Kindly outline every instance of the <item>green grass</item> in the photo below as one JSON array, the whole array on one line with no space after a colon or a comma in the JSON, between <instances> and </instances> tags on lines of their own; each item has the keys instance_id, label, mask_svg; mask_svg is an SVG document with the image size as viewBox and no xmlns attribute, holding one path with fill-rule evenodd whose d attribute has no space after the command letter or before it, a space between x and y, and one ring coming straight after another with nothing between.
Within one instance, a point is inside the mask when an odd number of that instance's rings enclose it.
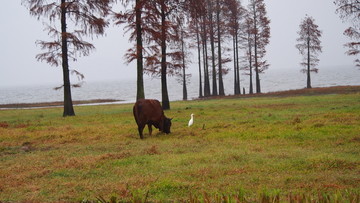
<instances>
[{"instance_id":1,"label":"green grass","mask_svg":"<svg viewBox=\"0 0 360 203\"><path fill-rule=\"evenodd\" d=\"M150 138L145 127L145 139L140 141L132 112L132 104L116 105L74 107L78 116L62 118L62 108L22 110L0 110L0 201L32 201L36 202L53 201L78 201L89 199L117 197L126 200L145 197L149 200L189 200L191 196L196 200L205 200L207 196L221 199L223 194L232 195L243 191L248 199L255 199L262 193L262 197L282 195L284 199L291 194L335 194L360 193L360 93L314 96L274 97L226 99L179 102L172 102L172 110L164 112L169 117L173 117L172 133L167 135L156 132ZM191 113L195 113L195 124L190 128L186 127Z\"/></svg>"}]
</instances>

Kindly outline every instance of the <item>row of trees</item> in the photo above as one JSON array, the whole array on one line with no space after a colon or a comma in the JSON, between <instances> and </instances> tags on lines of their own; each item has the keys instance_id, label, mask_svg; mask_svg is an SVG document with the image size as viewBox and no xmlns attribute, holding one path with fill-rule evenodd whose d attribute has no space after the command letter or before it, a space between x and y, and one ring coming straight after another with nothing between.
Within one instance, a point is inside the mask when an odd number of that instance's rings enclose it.
<instances>
[{"instance_id":1,"label":"row of trees","mask_svg":"<svg viewBox=\"0 0 360 203\"><path fill-rule=\"evenodd\" d=\"M264 0L250 0L247 9L241 5L239 0L134 0L123 0L123 5L131 8L116 15L117 23L126 23L127 31L131 32L130 40L134 41L134 47L128 50L127 55L128 62L137 61L138 78L137 85L137 99L144 98L143 73L160 76L162 91L162 104L164 109L170 109L166 79L168 75L180 75L184 87L183 98L186 99L186 85L187 75L185 71L188 60L188 53L185 47L194 47L197 51L197 61L199 72L199 97L225 95L223 79L223 75L228 73L229 68L233 66L234 72L234 94L240 94L240 68L245 69L251 79L254 71L256 82L256 93L261 93L260 74L268 68L269 64L264 59L266 52L266 46L269 42L270 34L269 20L267 16ZM239 57L239 49L243 50L245 56ZM253 93L253 84L251 80L249 93ZM232 60L234 65L228 65ZM232 58L229 53L233 53Z\"/></svg>"},{"instance_id":2,"label":"row of trees","mask_svg":"<svg viewBox=\"0 0 360 203\"><path fill-rule=\"evenodd\" d=\"M250 81L249 93L254 93L252 79L255 74L256 93L261 93L260 75L270 66L265 59L266 47L269 43L270 33L269 20L267 16L264 0L249 0L247 7L242 6L239 0L119 0L125 9L121 12L112 11L113 6L118 0L54 0L50 1L38 0L23 0L22 3L29 8L30 14L40 19L45 17L49 23L45 25L49 34L54 40L49 42L36 41L45 52L35 56L40 61L44 61L53 66L62 66L64 83L64 111L63 116L70 116L75 115L72 104L71 93L71 85L69 77L70 72L83 76L78 71L69 69L69 61L75 61L80 56L86 56L95 48L91 43L84 41L83 37L103 35L112 18L116 24L126 24L126 31L130 33L130 39L134 44L126 53L127 63L136 60L137 68L137 99L145 98L143 78L143 73L161 77L162 104L164 109L170 109L167 85L167 75L179 75L184 88L184 99L186 99L186 84L189 76L186 72L186 68L189 62L189 47L196 50L200 81L199 86L199 97L220 95L224 95L223 75L227 73L231 67L234 71L234 94L240 94L240 70L243 69L249 77ZM311 17L306 17L300 26L299 37L297 47L305 60L302 64L306 66L306 72L310 81L310 71L318 71L314 67L318 61L316 57L321 48L319 39L321 34ZM339 0L335 2L339 7L338 11L343 19L351 20L355 26L345 32L352 37L359 37L358 32L354 32L358 27L358 15L350 19L349 11L359 13L358 3L354 0L355 7L348 8L345 3L353 0ZM353 50L358 48L358 44L352 43L347 46ZM60 29L54 26L60 22ZM358 54L352 51L348 54ZM311 87L309 81L307 87Z\"/></svg>"}]
</instances>

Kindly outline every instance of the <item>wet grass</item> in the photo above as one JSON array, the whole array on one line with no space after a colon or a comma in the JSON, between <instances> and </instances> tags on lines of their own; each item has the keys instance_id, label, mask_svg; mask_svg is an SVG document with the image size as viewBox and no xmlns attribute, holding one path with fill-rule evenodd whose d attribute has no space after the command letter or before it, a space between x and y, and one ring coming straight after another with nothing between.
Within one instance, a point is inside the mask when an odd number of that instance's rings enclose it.
<instances>
[{"instance_id":1,"label":"wet grass","mask_svg":"<svg viewBox=\"0 0 360 203\"><path fill-rule=\"evenodd\" d=\"M77 117L62 118L62 108L22 110L0 110L0 201L32 201L36 202L53 201L70 201L95 200L100 197L109 201L111 197L131 201L137 198L153 201L180 200L188 201L192 200L206 201L207 197L214 201L225 196L234 199L240 190L249 201L264 197L286 199L291 195L306 198L319 197L323 194L336 198L354 197L346 194L359 194L360 175L360 93L349 94L223 99L199 101L172 102L172 110L165 112L168 117L174 117L171 135L155 133L150 138L146 128L144 141L139 139L130 104L76 107ZM191 113L195 113L195 122L191 128L186 127Z\"/></svg>"}]
</instances>

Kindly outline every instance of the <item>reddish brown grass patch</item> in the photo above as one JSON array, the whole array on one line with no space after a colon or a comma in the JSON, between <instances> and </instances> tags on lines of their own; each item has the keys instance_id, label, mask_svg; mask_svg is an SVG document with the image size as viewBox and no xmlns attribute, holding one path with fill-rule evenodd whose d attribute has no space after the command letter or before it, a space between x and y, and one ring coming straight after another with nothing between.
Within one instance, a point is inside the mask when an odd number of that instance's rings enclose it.
<instances>
[{"instance_id":1,"label":"reddish brown grass patch","mask_svg":"<svg viewBox=\"0 0 360 203\"><path fill-rule=\"evenodd\" d=\"M9 126L10 125L6 122L0 122L0 128L8 128Z\"/></svg>"},{"instance_id":2,"label":"reddish brown grass patch","mask_svg":"<svg viewBox=\"0 0 360 203\"><path fill-rule=\"evenodd\" d=\"M148 149L145 150L145 153L151 155L161 154L160 153L158 150L158 147L155 145L152 146Z\"/></svg>"}]
</instances>

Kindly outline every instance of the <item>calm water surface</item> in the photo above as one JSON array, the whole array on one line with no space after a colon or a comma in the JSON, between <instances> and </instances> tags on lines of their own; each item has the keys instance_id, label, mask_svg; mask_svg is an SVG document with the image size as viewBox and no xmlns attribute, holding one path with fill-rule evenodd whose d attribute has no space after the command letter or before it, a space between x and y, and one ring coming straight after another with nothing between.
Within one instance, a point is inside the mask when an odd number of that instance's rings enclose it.
<instances>
[{"instance_id":1,"label":"calm water surface","mask_svg":"<svg viewBox=\"0 0 360 203\"><path fill-rule=\"evenodd\" d=\"M126 79L127 80L95 82L85 82L81 88L73 88L72 91L73 100L109 99L123 100L128 103L134 102L136 97L136 80ZM0 87L0 104L21 103L30 103L60 101L63 100L63 90L52 90L56 85L43 84L45 85L13 87ZM270 69L265 72L267 73L261 75L261 87L263 93L270 92L304 88L306 85L306 76L297 69L286 70ZM360 69L353 67L352 66L339 67L321 68L318 74L312 74L312 87L323 87L345 85L360 85ZM145 87L145 94L146 98L152 98L161 100L161 86L160 79L145 77L144 81ZM182 100L182 85L173 77L168 77L168 85L169 97L171 101ZM199 76L193 75L188 86L188 98L193 99L199 97ZM229 72L224 78L225 93L228 95L233 94L233 73ZM247 94L249 87L249 76L241 75L241 89L244 87Z\"/></svg>"}]
</instances>

